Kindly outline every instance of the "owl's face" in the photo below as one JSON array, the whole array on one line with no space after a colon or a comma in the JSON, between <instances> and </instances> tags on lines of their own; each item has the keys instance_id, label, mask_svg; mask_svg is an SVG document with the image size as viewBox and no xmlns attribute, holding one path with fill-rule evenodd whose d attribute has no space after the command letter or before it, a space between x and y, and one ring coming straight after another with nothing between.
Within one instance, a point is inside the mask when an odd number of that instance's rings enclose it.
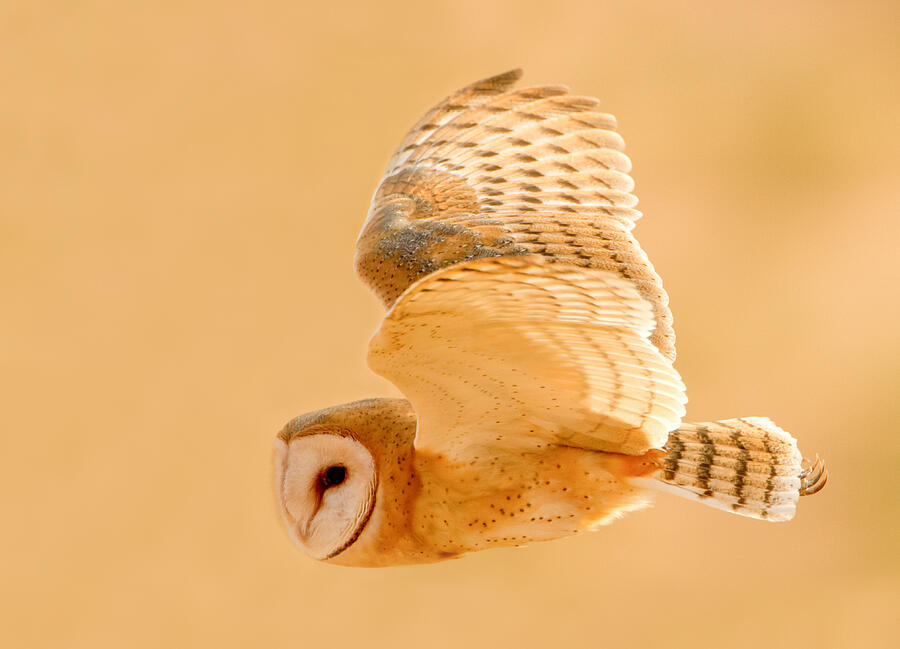
<instances>
[{"instance_id":1,"label":"owl's face","mask_svg":"<svg viewBox=\"0 0 900 649\"><path fill-rule=\"evenodd\" d=\"M298 417L288 423L275 439L275 462L276 490L283 520L290 536L301 549L315 559L353 565L368 565L403 550L384 535L385 528L400 531L405 503L411 494L408 490L415 431L415 415L407 401L395 399L372 399L329 408Z\"/></svg>"},{"instance_id":2,"label":"owl's face","mask_svg":"<svg viewBox=\"0 0 900 649\"><path fill-rule=\"evenodd\" d=\"M368 521L374 505L377 480L375 461L368 449L347 431L320 425L287 443L280 439L276 440L276 478L279 491L283 517L289 533L296 543L313 558L326 560L338 555L356 540Z\"/></svg>"}]
</instances>

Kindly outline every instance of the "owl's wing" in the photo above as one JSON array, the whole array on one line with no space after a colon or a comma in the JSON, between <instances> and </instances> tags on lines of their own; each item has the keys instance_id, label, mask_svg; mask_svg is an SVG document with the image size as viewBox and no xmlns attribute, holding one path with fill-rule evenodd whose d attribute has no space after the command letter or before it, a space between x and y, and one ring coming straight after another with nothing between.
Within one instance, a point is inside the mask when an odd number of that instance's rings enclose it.
<instances>
[{"instance_id":1,"label":"owl's wing","mask_svg":"<svg viewBox=\"0 0 900 649\"><path fill-rule=\"evenodd\" d=\"M467 259L535 254L572 265L607 270L631 281L651 306L655 320L651 340L670 361L675 355L672 315L659 277L630 231L639 217L629 171L631 166L613 116L597 110L598 100L569 94L561 85L509 90L522 74L516 70L469 85L437 105L409 132L389 162L357 244L356 270L388 308L414 281L439 269Z\"/></svg>"},{"instance_id":2,"label":"owl's wing","mask_svg":"<svg viewBox=\"0 0 900 649\"><path fill-rule=\"evenodd\" d=\"M686 396L678 373L648 338L654 326L653 311L630 282L609 271L551 263L538 256L470 260L429 274L409 288L394 304L370 342L368 361L371 368L394 383L410 400L418 416L416 446L461 456L470 447L499 444L510 446L556 443L637 455L662 446L683 415Z\"/></svg>"}]
</instances>

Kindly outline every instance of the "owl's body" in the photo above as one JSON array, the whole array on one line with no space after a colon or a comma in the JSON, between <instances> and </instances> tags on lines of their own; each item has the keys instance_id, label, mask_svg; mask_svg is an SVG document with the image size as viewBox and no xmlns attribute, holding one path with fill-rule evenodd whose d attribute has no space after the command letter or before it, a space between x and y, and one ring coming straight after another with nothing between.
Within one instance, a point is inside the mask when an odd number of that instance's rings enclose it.
<instances>
[{"instance_id":1,"label":"owl's body","mask_svg":"<svg viewBox=\"0 0 900 649\"><path fill-rule=\"evenodd\" d=\"M466 457L452 457L414 449L416 415L408 401L399 399L374 399L339 406L296 419L284 429L279 437L278 485L284 483L289 445L298 433L318 429L353 431L355 437L382 451L375 457L379 475L372 516L352 545L331 559L334 563L354 565L391 565L437 561L478 550L560 538L592 529L625 512L645 506L650 502L646 491L628 484L626 478L644 476L655 470L656 451L646 456L629 456L555 445L512 452L497 446L474 447Z\"/></svg>"},{"instance_id":2,"label":"owl's body","mask_svg":"<svg viewBox=\"0 0 900 649\"><path fill-rule=\"evenodd\" d=\"M369 366L396 384L410 400L374 399L322 410L293 419L276 438L276 483L285 522L293 539L313 558L348 565L393 565L436 561L478 550L553 539L593 529L650 502L652 490L667 490L737 514L775 521L791 519L799 496L818 492L828 477L819 461L804 472L795 440L766 418L733 419L703 424L683 424L685 388L672 364L675 354L671 311L660 279L630 231L638 217L629 168L612 116L596 111L597 100L569 95L561 86L510 90L518 71L473 84L438 104L412 129L391 159L357 244L356 269L389 311L369 346Z\"/></svg>"}]
</instances>

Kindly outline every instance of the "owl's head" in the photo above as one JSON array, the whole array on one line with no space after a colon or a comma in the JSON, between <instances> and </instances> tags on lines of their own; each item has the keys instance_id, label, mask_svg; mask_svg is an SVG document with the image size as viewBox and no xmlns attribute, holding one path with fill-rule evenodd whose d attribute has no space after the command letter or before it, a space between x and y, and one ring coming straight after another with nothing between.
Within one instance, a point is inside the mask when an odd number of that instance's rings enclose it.
<instances>
[{"instance_id":1,"label":"owl's head","mask_svg":"<svg viewBox=\"0 0 900 649\"><path fill-rule=\"evenodd\" d=\"M399 456L410 452L415 429L415 417L407 401L394 399L370 399L321 410L298 417L288 423L274 440L276 489L283 520L292 539L310 556L319 560L333 560L354 545L366 531L384 491L380 484L384 465L395 471Z\"/></svg>"}]
</instances>

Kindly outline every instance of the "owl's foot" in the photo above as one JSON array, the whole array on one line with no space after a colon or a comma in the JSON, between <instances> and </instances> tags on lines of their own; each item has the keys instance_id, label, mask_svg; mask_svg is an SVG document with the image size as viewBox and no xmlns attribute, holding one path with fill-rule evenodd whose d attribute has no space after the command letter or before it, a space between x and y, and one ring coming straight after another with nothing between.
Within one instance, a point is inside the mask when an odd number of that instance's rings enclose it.
<instances>
[{"instance_id":1,"label":"owl's foot","mask_svg":"<svg viewBox=\"0 0 900 649\"><path fill-rule=\"evenodd\" d=\"M817 454L815 460L798 476L801 480L801 486L799 492L800 496L806 496L818 493L826 484L828 477L828 472L823 460ZM809 464L809 460L804 460L804 464Z\"/></svg>"}]
</instances>

